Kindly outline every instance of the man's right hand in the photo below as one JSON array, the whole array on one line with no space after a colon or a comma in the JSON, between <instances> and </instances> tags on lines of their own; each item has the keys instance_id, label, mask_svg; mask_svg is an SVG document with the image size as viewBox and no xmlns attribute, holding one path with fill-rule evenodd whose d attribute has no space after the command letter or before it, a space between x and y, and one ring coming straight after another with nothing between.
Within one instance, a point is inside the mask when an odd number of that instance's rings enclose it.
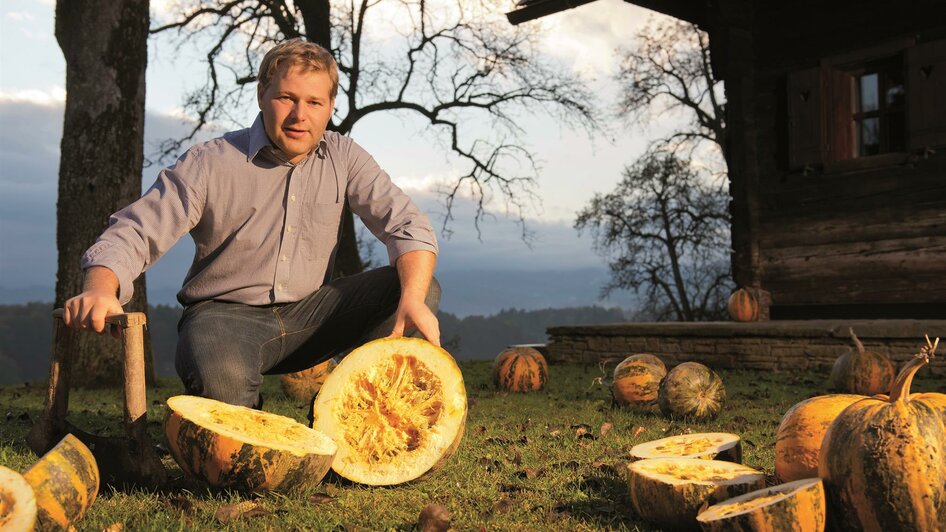
<instances>
[{"instance_id":1,"label":"man's right hand","mask_svg":"<svg viewBox=\"0 0 946 532\"><path fill-rule=\"evenodd\" d=\"M119 283L117 276L108 268L97 266L88 269L85 274L84 291L80 294L66 301L64 305L64 313L63 320L66 325L75 329L91 329L98 333L104 333L106 316L113 314L120 314L124 312L117 298ZM113 336L119 337L121 331L117 328L113 328Z\"/></svg>"}]
</instances>

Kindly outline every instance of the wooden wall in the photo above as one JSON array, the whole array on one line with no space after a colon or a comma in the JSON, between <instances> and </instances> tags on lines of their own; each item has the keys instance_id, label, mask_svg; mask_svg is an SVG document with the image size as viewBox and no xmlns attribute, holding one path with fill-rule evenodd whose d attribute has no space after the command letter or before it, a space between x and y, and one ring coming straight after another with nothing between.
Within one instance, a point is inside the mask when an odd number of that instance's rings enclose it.
<instances>
[{"instance_id":1,"label":"wooden wall","mask_svg":"<svg viewBox=\"0 0 946 532\"><path fill-rule=\"evenodd\" d=\"M807 0L798 2L756 2L752 25L751 53L754 61L750 71L728 58L727 85L748 73L752 80L750 93L734 93L752 102L728 100L732 109L743 109L736 134L743 142L733 145L730 160L744 161L731 169L732 191L750 191L742 196L734 193L734 271L737 279L755 279L772 297L772 318L946 318L946 142L935 146L912 146L907 152L835 163L821 161L803 165L791 164L789 84L794 72L821 68L832 59L875 47L929 42L946 38L946 1L882 2L876 0L823 2ZM941 103L928 103L921 115L938 113L946 118L946 94ZM756 260L736 261L752 245ZM710 29L712 39L724 35L719 26ZM941 63L935 73L946 76L946 62ZM829 138L817 138L830 151ZM755 152L747 166L745 154Z\"/></svg>"}]
</instances>

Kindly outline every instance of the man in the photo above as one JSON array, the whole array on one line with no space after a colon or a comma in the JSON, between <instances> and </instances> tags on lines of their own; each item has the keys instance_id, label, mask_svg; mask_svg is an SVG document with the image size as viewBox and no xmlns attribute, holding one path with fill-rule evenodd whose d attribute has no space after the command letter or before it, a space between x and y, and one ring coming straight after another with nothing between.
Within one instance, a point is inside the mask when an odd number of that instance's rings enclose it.
<instances>
[{"instance_id":1,"label":"man","mask_svg":"<svg viewBox=\"0 0 946 532\"><path fill-rule=\"evenodd\" d=\"M133 281L188 231L196 243L196 255L177 298L185 307L181 320L175 365L188 393L246 406L259 406L262 375L303 370L374 337L400 336L413 328L439 346L439 326L435 315L440 293L433 275L438 243L429 221L360 146L347 137L325 130L333 112L338 83L337 65L329 52L316 45L296 38L277 45L261 61L257 94L260 113L252 126L191 148L172 166L162 171L155 183L140 199L112 216L110 226L81 258L85 276L83 292L64 303L66 325L103 332L105 315L120 312L131 296ZM385 243L392 266L330 281L345 200L373 234Z\"/></svg>"}]
</instances>

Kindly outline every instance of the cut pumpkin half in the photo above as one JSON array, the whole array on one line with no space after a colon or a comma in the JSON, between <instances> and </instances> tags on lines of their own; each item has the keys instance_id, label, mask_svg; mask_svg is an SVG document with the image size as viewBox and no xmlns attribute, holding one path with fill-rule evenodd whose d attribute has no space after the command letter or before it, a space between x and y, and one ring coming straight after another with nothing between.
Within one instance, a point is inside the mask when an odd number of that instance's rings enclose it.
<instances>
[{"instance_id":1,"label":"cut pumpkin half","mask_svg":"<svg viewBox=\"0 0 946 532\"><path fill-rule=\"evenodd\" d=\"M800 532L821 532L825 529L826 517L826 504L823 484L820 478L809 478L795 481L755 491L709 506L696 517L703 531L709 532L745 530L760 531L790 530Z\"/></svg>"},{"instance_id":2,"label":"cut pumpkin half","mask_svg":"<svg viewBox=\"0 0 946 532\"><path fill-rule=\"evenodd\" d=\"M730 433L695 433L674 436L638 444L631 448L630 453L633 460L652 458L669 458L673 457L721 460L737 463L741 463L741 439L738 435Z\"/></svg>"},{"instance_id":3,"label":"cut pumpkin half","mask_svg":"<svg viewBox=\"0 0 946 532\"><path fill-rule=\"evenodd\" d=\"M467 402L462 375L452 356L444 350L424 340L412 338L385 338L370 342L354 350L341 361L324 384L313 405L313 428L329 435L338 443L339 449L331 466L341 477L368 485L393 485L413 480L441 466L455 451L461 439L466 420Z\"/></svg>"},{"instance_id":4,"label":"cut pumpkin half","mask_svg":"<svg viewBox=\"0 0 946 532\"><path fill-rule=\"evenodd\" d=\"M33 489L20 473L0 465L0 530L19 531L28 531L34 529L37 516L37 505Z\"/></svg>"},{"instance_id":5,"label":"cut pumpkin half","mask_svg":"<svg viewBox=\"0 0 946 532\"><path fill-rule=\"evenodd\" d=\"M703 504L712 504L765 487L765 477L763 473L752 468L731 462L690 458L650 458L628 464L628 480L632 504L640 517L669 530L688 530L699 529L695 519Z\"/></svg>"},{"instance_id":6,"label":"cut pumpkin half","mask_svg":"<svg viewBox=\"0 0 946 532\"><path fill-rule=\"evenodd\" d=\"M249 491L288 490L318 484L327 472L337 449L336 444L327 436L287 417L200 397L183 395L169 398L167 402L169 410L165 421L165 432L170 453L185 472L213 486Z\"/></svg>"}]
</instances>

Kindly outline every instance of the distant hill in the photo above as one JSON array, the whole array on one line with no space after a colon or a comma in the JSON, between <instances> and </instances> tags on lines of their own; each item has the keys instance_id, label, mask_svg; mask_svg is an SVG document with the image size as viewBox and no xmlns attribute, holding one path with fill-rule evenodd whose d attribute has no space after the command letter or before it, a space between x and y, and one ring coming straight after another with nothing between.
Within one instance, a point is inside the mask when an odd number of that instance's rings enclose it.
<instances>
[{"instance_id":1,"label":"distant hill","mask_svg":"<svg viewBox=\"0 0 946 532\"><path fill-rule=\"evenodd\" d=\"M617 322L626 319L622 309L587 306L570 308L551 308L536 310L507 309L490 316L474 315L462 317L442 311L439 315L443 345L458 359L492 359L506 346L514 344L546 342L545 330L551 326ZM43 380L47 376L52 337L51 303L30 303L19 305L0 305L0 384ZM174 354L177 338L177 323L181 310L180 306L156 305L149 309L148 316L157 373L162 376L174 376Z\"/></svg>"}]
</instances>

